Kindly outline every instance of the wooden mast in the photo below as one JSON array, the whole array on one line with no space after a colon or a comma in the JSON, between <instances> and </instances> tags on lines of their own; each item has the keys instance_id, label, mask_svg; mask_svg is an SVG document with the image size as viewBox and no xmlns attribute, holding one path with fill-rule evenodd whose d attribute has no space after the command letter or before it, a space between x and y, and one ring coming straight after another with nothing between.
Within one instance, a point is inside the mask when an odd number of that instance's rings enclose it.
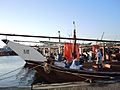
<instances>
[{"instance_id":1,"label":"wooden mast","mask_svg":"<svg viewBox=\"0 0 120 90\"><path fill-rule=\"evenodd\" d=\"M74 60L76 57L76 33L75 22L73 20L74 30L74 38L73 36L74 40L74 49L73 54Z\"/></svg>"}]
</instances>

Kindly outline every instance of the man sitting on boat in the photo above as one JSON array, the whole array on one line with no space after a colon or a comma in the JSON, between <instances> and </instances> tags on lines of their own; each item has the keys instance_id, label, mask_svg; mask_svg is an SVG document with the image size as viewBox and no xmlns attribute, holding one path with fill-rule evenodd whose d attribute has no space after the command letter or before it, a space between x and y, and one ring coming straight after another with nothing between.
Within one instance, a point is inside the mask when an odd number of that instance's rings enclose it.
<instances>
[{"instance_id":1,"label":"man sitting on boat","mask_svg":"<svg viewBox=\"0 0 120 90\"><path fill-rule=\"evenodd\" d=\"M73 60L71 65L70 68L71 69L84 69L81 67L84 66L79 64L79 60L77 59L77 55L75 55L75 59Z\"/></svg>"}]
</instances>

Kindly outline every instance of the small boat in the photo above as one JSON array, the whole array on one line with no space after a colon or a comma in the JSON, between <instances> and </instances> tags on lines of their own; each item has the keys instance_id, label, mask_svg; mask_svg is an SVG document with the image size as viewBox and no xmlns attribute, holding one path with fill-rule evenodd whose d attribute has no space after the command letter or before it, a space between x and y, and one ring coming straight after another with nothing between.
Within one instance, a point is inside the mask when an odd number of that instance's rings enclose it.
<instances>
[{"instance_id":1,"label":"small boat","mask_svg":"<svg viewBox=\"0 0 120 90\"><path fill-rule=\"evenodd\" d=\"M55 83L70 82L83 81L87 81L91 82L97 80L112 80L117 79L120 75L120 68L119 68L120 66L117 67L118 70L114 70L117 68L114 68L111 64L111 67L106 69L106 68L101 71L95 69L94 67L92 71L90 71L88 66L92 65L92 68L94 64L92 63L87 63L86 65L82 65L86 67L84 68L86 69L82 70L73 69L62 67L52 63L48 63L48 60L40 53L35 49L32 47L26 45L18 44L20 43L15 43L6 39L2 40L2 41L15 52L22 58L26 61L26 65L30 68L34 68L37 72L36 77L37 79L42 78L42 80L43 80L48 83ZM59 61L58 63L60 63Z\"/></svg>"},{"instance_id":2,"label":"small boat","mask_svg":"<svg viewBox=\"0 0 120 90\"><path fill-rule=\"evenodd\" d=\"M0 48L0 56L16 56L17 55L14 51L7 47L2 47L4 48Z\"/></svg>"}]
</instances>

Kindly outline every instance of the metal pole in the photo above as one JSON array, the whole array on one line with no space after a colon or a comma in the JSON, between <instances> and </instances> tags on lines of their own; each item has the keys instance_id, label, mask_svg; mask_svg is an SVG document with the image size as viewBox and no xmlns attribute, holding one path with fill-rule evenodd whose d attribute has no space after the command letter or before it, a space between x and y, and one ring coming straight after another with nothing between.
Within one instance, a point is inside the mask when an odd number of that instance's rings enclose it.
<instances>
[{"instance_id":1,"label":"metal pole","mask_svg":"<svg viewBox=\"0 0 120 90\"><path fill-rule=\"evenodd\" d=\"M19 37L17 36L22 37L28 37L41 38L46 38L59 39L59 38L59 37L45 36L39 36L31 35L27 35L13 34L8 34L0 33L0 35L7 36L15 36ZM120 43L120 41L106 40L102 40L94 39L80 38L76 38L76 40L88 41L92 41L103 42L111 42ZM74 38L62 37L61 36L60 39L74 40Z\"/></svg>"},{"instance_id":2,"label":"metal pole","mask_svg":"<svg viewBox=\"0 0 120 90\"><path fill-rule=\"evenodd\" d=\"M51 48L50 41L50 37L49 40L49 57L51 53Z\"/></svg>"},{"instance_id":3,"label":"metal pole","mask_svg":"<svg viewBox=\"0 0 120 90\"><path fill-rule=\"evenodd\" d=\"M59 39L59 45L58 50L59 48L59 55L61 51L60 48L60 31L58 31Z\"/></svg>"},{"instance_id":4,"label":"metal pole","mask_svg":"<svg viewBox=\"0 0 120 90\"><path fill-rule=\"evenodd\" d=\"M104 53L103 54L104 58L104 62L106 62L106 54L105 47L105 43L103 43L103 45L104 51L103 49Z\"/></svg>"}]
</instances>

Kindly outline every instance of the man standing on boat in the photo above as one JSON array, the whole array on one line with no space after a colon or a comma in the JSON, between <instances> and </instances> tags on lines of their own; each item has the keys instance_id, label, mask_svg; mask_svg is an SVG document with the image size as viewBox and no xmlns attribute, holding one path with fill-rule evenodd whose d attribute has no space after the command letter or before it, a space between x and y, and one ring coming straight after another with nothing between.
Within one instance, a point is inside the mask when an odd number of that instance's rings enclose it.
<instances>
[{"instance_id":1,"label":"man standing on boat","mask_svg":"<svg viewBox=\"0 0 120 90\"><path fill-rule=\"evenodd\" d=\"M97 51L96 57L97 57L96 65L97 64L98 65L98 69L102 68L102 54L99 48Z\"/></svg>"}]
</instances>

